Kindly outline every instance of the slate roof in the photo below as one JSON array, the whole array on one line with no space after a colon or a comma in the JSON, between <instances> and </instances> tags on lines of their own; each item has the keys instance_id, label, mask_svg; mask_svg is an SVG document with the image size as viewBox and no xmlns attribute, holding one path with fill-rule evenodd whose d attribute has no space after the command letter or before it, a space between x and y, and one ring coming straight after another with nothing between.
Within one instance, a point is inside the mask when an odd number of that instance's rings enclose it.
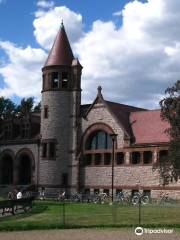
<instances>
[{"instance_id":1,"label":"slate roof","mask_svg":"<svg viewBox=\"0 0 180 240\"><path fill-rule=\"evenodd\" d=\"M127 133L132 137L132 130L130 125L129 118L131 112L140 111L144 111L145 109L140 108L123 104L111 102L109 101L105 101L108 106L113 114L114 114L123 126Z\"/></svg>"},{"instance_id":2,"label":"slate roof","mask_svg":"<svg viewBox=\"0 0 180 240\"><path fill-rule=\"evenodd\" d=\"M46 62L44 66L44 67L56 65L69 66L71 66L72 62L72 61L74 58L73 54L69 41L67 37L63 23L62 23L59 31L57 35L53 45Z\"/></svg>"},{"instance_id":3,"label":"slate roof","mask_svg":"<svg viewBox=\"0 0 180 240\"><path fill-rule=\"evenodd\" d=\"M134 143L137 144L143 144L168 143L170 140L169 135L164 131L170 127L169 123L165 121L162 121L160 115L161 110L147 110L149 111L132 112L130 115L130 122L135 141Z\"/></svg>"}]
</instances>

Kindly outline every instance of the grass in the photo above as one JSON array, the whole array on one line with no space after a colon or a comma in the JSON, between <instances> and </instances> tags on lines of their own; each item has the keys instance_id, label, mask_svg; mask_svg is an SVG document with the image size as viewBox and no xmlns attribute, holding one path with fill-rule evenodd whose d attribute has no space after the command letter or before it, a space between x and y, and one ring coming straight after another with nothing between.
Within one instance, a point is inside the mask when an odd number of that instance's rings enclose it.
<instances>
[{"instance_id":1,"label":"grass","mask_svg":"<svg viewBox=\"0 0 180 240\"><path fill-rule=\"evenodd\" d=\"M71 228L94 227L133 227L139 225L139 211L138 207L130 206L126 206L114 205L110 206L106 204L102 205L92 204L65 203L65 217L63 220L63 204L61 203L46 201L38 201L34 203L33 210L28 213L20 213L13 216L7 216L0 218L0 231L9 230L20 230L43 229ZM145 227L173 227L180 228L180 208L178 205L166 206L155 206L149 205L141 208L141 225Z\"/></svg>"}]
</instances>

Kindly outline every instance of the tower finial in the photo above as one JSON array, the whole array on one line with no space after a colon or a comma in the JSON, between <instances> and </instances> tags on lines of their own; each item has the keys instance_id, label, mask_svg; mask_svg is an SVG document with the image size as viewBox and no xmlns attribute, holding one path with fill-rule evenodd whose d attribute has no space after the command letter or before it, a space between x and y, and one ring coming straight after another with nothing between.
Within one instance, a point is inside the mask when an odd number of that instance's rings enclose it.
<instances>
[{"instance_id":1,"label":"tower finial","mask_svg":"<svg viewBox=\"0 0 180 240\"><path fill-rule=\"evenodd\" d=\"M64 28L63 19L61 19L61 28Z\"/></svg>"},{"instance_id":2,"label":"tower finial","mask_svg":"<svg viewBox=\"0 0 180 240\"><path fill-rule=\"evenodd\" d=\"M99 85L97 89L98 91L98 95L101 95L102 87L100 86Z\"/></svg>"}]
</instances>

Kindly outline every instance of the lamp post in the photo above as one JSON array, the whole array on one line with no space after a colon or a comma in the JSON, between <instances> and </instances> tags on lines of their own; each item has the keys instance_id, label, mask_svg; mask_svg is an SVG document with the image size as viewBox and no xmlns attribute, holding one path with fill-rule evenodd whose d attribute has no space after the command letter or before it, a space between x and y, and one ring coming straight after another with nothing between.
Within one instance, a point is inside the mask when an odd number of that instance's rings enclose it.
<instances>
[{"instance_id":1,"label":"lamp post","mask_svg":"<svg viewBox=\"0 0 180 240\"><path fill-rule=\"evenodd\" d=\"M114 198L113 194L114 196L113 192L114 194L114 168L115 154L115 144L117 136L117 134L113 134L115 133L111 134L110 134L112 141L112 175L111 173L112 178L111 185L111 189L112 193L111 198L112 204L114 199Z\"/></svg>"}]
</instances>

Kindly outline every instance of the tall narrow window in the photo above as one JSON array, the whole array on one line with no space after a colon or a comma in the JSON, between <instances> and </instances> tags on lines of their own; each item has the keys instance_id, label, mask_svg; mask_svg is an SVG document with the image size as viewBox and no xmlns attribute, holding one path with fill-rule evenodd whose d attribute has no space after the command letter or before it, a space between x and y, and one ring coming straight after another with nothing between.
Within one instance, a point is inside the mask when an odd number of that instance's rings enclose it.
<instances>
[{"instance_id":1,"label":"tall narrow window","mask_svg":"<svg viewBox=\"0 0 180 240\"><path fill-rule=\"evenodd\" d=\"M68 73L66 72L62 72L62 88L67 88L68 86Z\"/></svg>"},{"instance_id":2,"label":"tall narrow window","mask_svg":"<svg viewBox=\"0 0 180 240\"><path fill-rule=\"evenodd\" d=\"M59 86L59 76L58 72L53 72L51 76L52 78L51 77L52 81L52 88L58 88Z\"/></svg>"},{"instance_id":3,"label":"tall narrow window","mask_svg":"<svg viewBox=\"0 0 180 240\"><path fill-rule=\"evenodd\" d=\"M144 164L148 164L152 163L152 152L150 151L147 151L143 152L143 162Z\"/></svg>"},{"instance_id":4,"label":"tall narrow window","mask_svg":"<svg viewBox=\"0 0 180 240\"><path fill-rule=\"evenodd\" d=\"M55 156L55 142L50 142L49 145L49 158L54 158Z\"/></svg>"},{"instance_id":5,"label":"tall narrow window","mask_svg":"<svg viewBox=\"0 0 180 240\"><path fill-rule=\"evenodd\" d=\"M134 164L140 164L140 152L132 152L131 155L131 163Z\"/></svg>"},{"instance_id":6,"label":"tall narrow window","mask_svg":"<svg viewBox=\"0 0 180 240\"><path fill-rule=\"evenodd\" d=\"M119 152L118 154L117 152L116 159L116 164L119 165L123 164L124 162L124 153L123 152Z\"/></svg>"},{"instance_id":7,"label":"tall narrow window","mask_svg":"<svg viewBox=\"0 0 180 240\"><path fill-rule=\"evenodd\" d=\"M44 106L44 118L48 118L48 106Z\"/></svg>"},{"instance_id":8,"label":"tall narrow window","mask_svg":"<svg viewBox=\"0 0 180 240\"><path fill-rule=\"evenodd\" d=\"M105 153L104 156L104 165L110 165L111 163L111 153Z\"/></svg>"},{"instance_id":9,"label":"tall narrow window","mask_svg":"<svg viewBox=\"0 0 180 240\"><path fill-rule=\"evenodd\" d=\"M47 157L47 143L43 143L42 146L42 157L45 158Z\"/></svg>"},{"instance_id":10,"label":"tall narrow window","mask_svg":"<svg viewBox=\"0 0 180 240\"><path fill-rule=\"evenodd\" d=\"M95 165L100 165L101 163L101 154L100 153L96 153L95 156Z\"/></svg>"},{"instance_id":11,"label":"tall narrow window","mask_svg":"<svg viewBox=\"0 0 180 240\"><path fill-rule=\"evenodd\" d=\"M62 184L63 186L67 186L68 184L68 173L63 173L62 176Z\"/></svg>"},{"instance_id":12,"label":"tall narrow window","mask_svg":"<svg viewBox=\"0 0 180 240\"><path fill-rule=\"evenodd\" d=\"M46 75L44 73L43 75L43 91L45 89L46 79Z\"/></svg>"}]
</instances>

